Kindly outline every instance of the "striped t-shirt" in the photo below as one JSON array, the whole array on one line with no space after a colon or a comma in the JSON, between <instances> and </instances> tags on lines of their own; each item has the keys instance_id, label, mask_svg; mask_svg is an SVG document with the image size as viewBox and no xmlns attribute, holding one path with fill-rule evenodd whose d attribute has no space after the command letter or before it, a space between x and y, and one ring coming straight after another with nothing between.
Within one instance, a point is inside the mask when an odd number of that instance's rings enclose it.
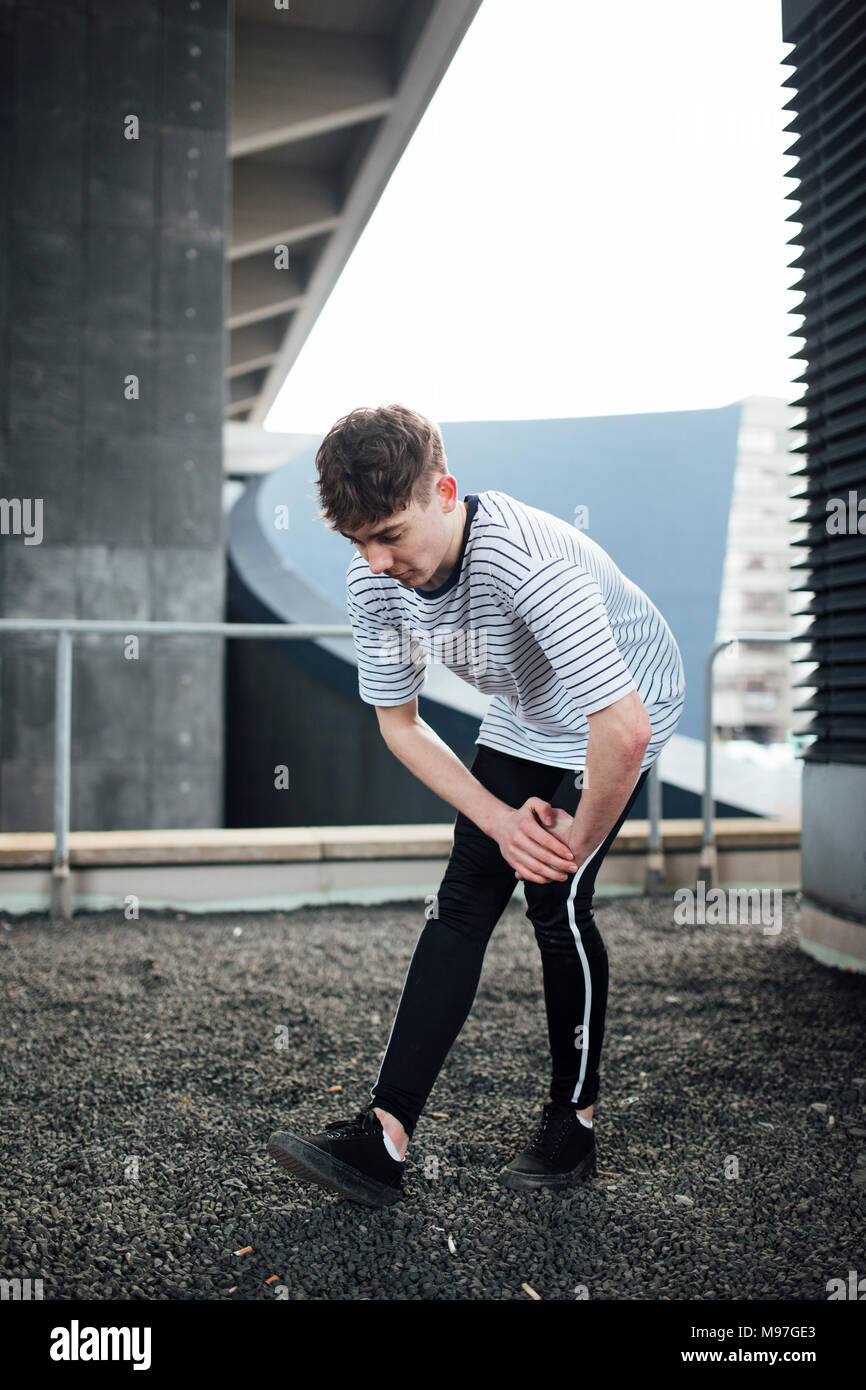
<instances>
[{"instance_id":1,"label":"striped t-shirt","mask_svg":"<svg viewBox=\"0 0 866 1390\"><path fill-rule=\"evenodd\" d=\"M435 590L412 589L385 575L375 575L357 551L347 568L347 603L357 657L360 697L368 704L393 707L410 701L424 688L428 660L439 661L477 689L492 696L475 741L512 755L563 768L584 769L589 728L586 716L604 708L636 689L647 710L653 731L640 768L650 767L674 731L684 705L685 683L681 653L667 622L645 593L622 573L603 548L575 526L496 489L466 496L467 512L461 553L449 578Z\"/></svg>"}]
</instances>

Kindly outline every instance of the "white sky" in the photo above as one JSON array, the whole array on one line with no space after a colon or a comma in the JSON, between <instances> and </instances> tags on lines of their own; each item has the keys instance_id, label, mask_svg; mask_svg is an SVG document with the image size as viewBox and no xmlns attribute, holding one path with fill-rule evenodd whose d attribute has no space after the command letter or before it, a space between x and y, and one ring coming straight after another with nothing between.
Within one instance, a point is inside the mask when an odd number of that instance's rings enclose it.
<instances>
[{"instance_id":1,"label":"white sky","mask_svg":"<svg viewBox=\"0 0 866 1390\"><path fill-rule=\"evenodd\" d=\"M805 363L789 356L803 346L793 284L802 273L787 266L799 250L785 243L800 227L783 219L796 210L790 132L785 132L789 46L781 41L781 0L484 0L268 417L267 429L323 433L352 407L400 401L440 421L548 418L716 407L755 393L795 400L803 388L789 384Z\"/></svg>"}]
</instances>

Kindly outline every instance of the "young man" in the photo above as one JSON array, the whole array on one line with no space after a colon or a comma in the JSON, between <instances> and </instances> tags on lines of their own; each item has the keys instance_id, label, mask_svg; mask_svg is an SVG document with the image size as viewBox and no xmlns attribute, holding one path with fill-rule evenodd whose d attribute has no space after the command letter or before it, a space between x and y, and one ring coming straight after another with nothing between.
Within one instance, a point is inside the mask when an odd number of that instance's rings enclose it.
<instances>
[{"instance_id":1,"label":"young man","mask_svg":"<svg viewBox=\"0 0 866 1390\"><path fill-rule=\"evenodd\" d=\"M417 777L457 809L453 849L430 916L418 939L370 1101L359 1114L306 1138L283 1131L271 1135L268 1152L294 1176L377 1206L399 1199L406 1148L437 1075L471 1008L491 934L521 878L541 958L552 1065L550 1096L528 1146L500 1175L508 1187L564 1186L595 1173L594 1113L607 997L609 959L591 911L595 874L683 711L685 684L680 650L662 614L595 541L567 522L494 489L459 499L437 425L405 406L355 410L334 425L316 455L323 518L357 548L347 569L347 599L358 662L360 697L374 706L385 744ZM478 752L469 770L417 713L429 653L492 698L477 738Z\"/></svg>"}]
</instances>

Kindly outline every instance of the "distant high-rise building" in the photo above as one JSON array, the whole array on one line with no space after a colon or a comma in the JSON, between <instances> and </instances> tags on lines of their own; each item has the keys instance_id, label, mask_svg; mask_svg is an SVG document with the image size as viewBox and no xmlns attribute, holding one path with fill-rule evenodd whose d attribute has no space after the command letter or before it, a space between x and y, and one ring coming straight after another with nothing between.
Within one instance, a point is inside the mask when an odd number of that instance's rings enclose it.
<instances>
[{"instance_id":1,"label":"distant high-rise building","mask_svg":"<svg viewBox=\"0 0 866 1390\"><path fill-rule=\"evenodd\" d=\"M792 565L800 555L792 547L791 471L800 458L790 451L804 437L792 431L799 414L783 400L756 396L745 398L737 441L737 452L718 617L715 640L752 632L786 634L795 639L807 621L796 613L797 601L792 592ZM761 743L780 743L802 730L806 716L794 711L802 693L794 687L801 674L792 661L792 648L785 643L740 643L717 657L714 687L714 728L722 739L748 739Z\"/></svg>"}]
</instances>

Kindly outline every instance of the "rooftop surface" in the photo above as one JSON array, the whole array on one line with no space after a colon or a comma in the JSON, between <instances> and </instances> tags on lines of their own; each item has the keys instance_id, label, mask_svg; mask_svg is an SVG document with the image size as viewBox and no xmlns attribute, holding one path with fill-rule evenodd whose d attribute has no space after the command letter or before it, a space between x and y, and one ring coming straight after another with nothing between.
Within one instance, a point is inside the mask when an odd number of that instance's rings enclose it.
<instances>
[{"instance_id":1,"label":"rooftop surface","mask_svg":"<svg viewBox=\"0 0 866 1390\"><path fill-rule=\"evenodd\" d=\"M610 957L611 983L596 1123L599 1175L571 1192L519 1194L499 1187L496 1174L527 1141L546 1098L548 1058L540 959L521 901L513 900L492 936L473 1010L440 1074L408 1150L402 1200L391 1209L373 1209L295 1181L266 1155L267 1136L278 1127L309 1133L366 1105L424 914L417 901L374 908L330 907L258 915L80 915L63 927L35 914L0 929L3 1029L7 1041L2 1192L4 1272L43 1280L46 1299L267 1300L526 1300L526 1284L543 1299L703 1300L827 1299L826 1285L861 1265L866 1189L866 978L817 965L797 947L798 895L785 893L777 935L758 925L675 925L673 896L597 900L594 912Z\"/></svg>"}]
</instances>

